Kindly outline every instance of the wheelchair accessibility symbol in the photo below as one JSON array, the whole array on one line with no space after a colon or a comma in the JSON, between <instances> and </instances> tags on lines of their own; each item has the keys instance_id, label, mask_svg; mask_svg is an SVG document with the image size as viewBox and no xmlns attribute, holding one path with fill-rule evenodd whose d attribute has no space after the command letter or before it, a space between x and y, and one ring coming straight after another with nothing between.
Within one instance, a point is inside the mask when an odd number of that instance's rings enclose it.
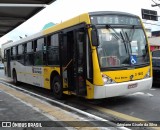
<instances>
[{"instance_id":1,"label":"wheelchair accessibility symbol","mask_svg":"<svg viewBox=\"0 0 160 130\"><path fill-rule=\"evenodd\" d=\"M137 57L135 55L131 55L130 58L130 63L132 64L136 64L137 62Z\"/></svg>"}]
</instances>

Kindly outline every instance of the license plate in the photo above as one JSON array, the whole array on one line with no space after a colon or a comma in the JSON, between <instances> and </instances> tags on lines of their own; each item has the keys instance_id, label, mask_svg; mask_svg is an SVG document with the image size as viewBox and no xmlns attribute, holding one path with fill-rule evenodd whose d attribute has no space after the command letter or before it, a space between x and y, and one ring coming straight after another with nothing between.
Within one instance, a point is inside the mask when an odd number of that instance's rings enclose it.
<instances>
[{"instance_id":1,"label":"license plate","mask_svg":"<svg viewBox=\"0 0 160 130\"><path fill-rule=\"evenodd\" d=\"M128 86L128 89L131 89L137 87L137 83L133 84L129 84Z\"/></svg>"}]
</instances>

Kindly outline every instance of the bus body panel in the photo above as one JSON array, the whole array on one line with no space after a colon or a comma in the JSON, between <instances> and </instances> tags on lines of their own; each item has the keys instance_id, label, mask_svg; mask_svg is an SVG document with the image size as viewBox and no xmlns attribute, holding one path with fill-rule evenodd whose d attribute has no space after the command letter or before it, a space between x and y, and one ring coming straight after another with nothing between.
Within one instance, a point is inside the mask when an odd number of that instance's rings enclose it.
<instances>
[{"instance_id":1,"label":"bus body panel","mask_svg":"<svg viewBox=\"0 0 160 130\"><path fill-rule=\"evenodd\" d=\"M45 35L49 34L50 33L58 31L66 28L71 27L69 25L73 26L84 22L87 24L90 24L90 19L88 13L85 13L81 15L73 18L64 22L59 24L56 26L54 26L43 31L42 33Z\"/></svg>"},{"instance_id":2,"label":"bus body panel","mask_svg":"<svg viewBox=\"0 0 160 130\"><path fill-rule=\"evenodd\" d=\"M87 94L87 96L85 98L89 99L93 99L94 97L94 85L87 80L86 80Z\"/></svg>"},{"instance_id":3,"label":"bus body panel","mask_svg":"<svg viewBox=\"0 0 160 130\"><path fill-rule=\"evenodd\" d=\"M93 65L93 73L94 71L93 76L93 84L96 85L103 85L102 77L101 72L99 66L97 53L95 47L92 47L95 49L92 49L92 53Z\"/></svg>"},{"instance_id":4,"label":"bus body panel","mask_svg":"<svg viewBox=\"0 0 160 130\"><path fill-rule=\"evenodd\" d=\"M17 80L21 82L28 83L32 85L38 86L40 87L44 87L44 80L43 73L44 75L43 68L44 67L32 66L25 66L19 63L20 62L12 61L11 64L11 68L12 72L11 70L12 74L11 74L13 77L13 70L15 70L17 75Z\"/></svg>"},{"instance_id":5,"label":"bus body panel","mask_svg":"<svg viewBox=\"0 0 160 130\"><path fill-rule=\"evenodd\" d=\"M147 45L149 51L150 63L150 68L152 68L152 56L150 52L151 52L150 49L150 45L147 34L145 29L144 28L144 33L146 37L146 40L148 44ZM153 69L150 69L150 76L153 77ZM142 27L145 28L145 27L140 17L139 18L141 22Z\"/></svg>"},{"instance_id":6,"label":"bus body panel","mask_svg":"<svg viewBox=\"0 0 160 130\"><path fill-rule=\"evenodd\" d=\"M58 67L48 67L32 66L27 66L27 67L23 65L18 62L14 61L11 62L11 69L13 74L13 70L14 68L17 74L17 80L21 82L28 83L32 85L39 86L37 87L42 87L47 89L51 89L50 86L51 86L50 83L50 77L52 72L55 71L60 74L60 68ZM12 73L11 75L13 75Z\"/></svg>"},{"instance_id":7,"label":"bus body panel","mask_svg":"<svg viewBox=\"0 0 160 130\"><path fill-rule=\"evenodd\" d=\"M123 82L127 82L133 80L139 80L144 78L150 69L150 66L148 66L146 67L133 69L129 68L128 70L119 70L111 71L101 72L104 74L108 76L112 79L117 83Z\"/></svg>"},{"instance_id":8,"label":"bus body panel","mask_svg":"<svg viewBox=\"0 0 160 130\"><path fill-rule=\"evenodd\" d=\"M45 66L47 67L43 67L44 75L43 73L44 84L44 88L49 89L51 89L51 83L50 85L51 80L50 82L51 78L50 80L52 72L54 71L58 73L60 76L60 67L53 67Z\"/></svg>"}]
</instances>

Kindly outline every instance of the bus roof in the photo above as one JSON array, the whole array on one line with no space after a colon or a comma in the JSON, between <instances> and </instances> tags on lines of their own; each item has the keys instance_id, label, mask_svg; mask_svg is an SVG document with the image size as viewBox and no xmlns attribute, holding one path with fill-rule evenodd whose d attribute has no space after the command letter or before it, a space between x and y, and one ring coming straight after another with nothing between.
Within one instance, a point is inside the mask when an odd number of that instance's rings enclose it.
<instances>
[{"instance_id":1,"label":"bus roof","mask_svg":"<svg viewBox=\"0 0 160 130\"><path fill-rule=\"evenodd\" d=\"M104 14L109 15L127 15L125 16L129 15L128 16L138 17L138 16L133 14L124 12L116 11L98 11L94 12L89 12L89 15L93 15L91 16L98 15L106 15Z\"/></svg>"},{"instance_id":2,"label":"bus roof","mask_svg":"<svg viewBox=\"0 0 160 130\"><path fill-rule=\"evenodd\" d=\"M34 39L42 36L50 34L50 33L59 31L64 29L75 25L78 24L85 22L85 23L90 24L90 18L88 17L95 15L115 14L122 15L126 15L131 16L138 17L138 16L131 14L123 12L111 11L99 11L95 12L92 12L84 13L68 20L61 23L53 26L49 28L48 28L45 30L43 30L35 34L28 37L15 42L11 42L7 44L1 46L4 48L7 48L12 46L17 45L21 43L23 43Z\"/></svg>"},{"instance_id":3,"label":"bus roof","mask_svg":"<svg viewBox=\"0 0 160 130\"><path fill-rule=\"evenodd\" d=\"M78 16L63 22L59 24L55 25L52 27L48 28L45 30L43 30L35 34L30 36L23 39L21 39L17 41L8 43L9 44L2 44L2 47L5 48L3 49L8 48L12 46L18 45L18 44L26 42L42 36L49 34L53 32L55 32L71 26L73 26L79 23L84 22L88 22L88 23L91 21L86 21L87 19L86 20L87 15L89 19L89 17L88 13L84 13L86 14L82 14Z\"/></svg>"}]
</instances>

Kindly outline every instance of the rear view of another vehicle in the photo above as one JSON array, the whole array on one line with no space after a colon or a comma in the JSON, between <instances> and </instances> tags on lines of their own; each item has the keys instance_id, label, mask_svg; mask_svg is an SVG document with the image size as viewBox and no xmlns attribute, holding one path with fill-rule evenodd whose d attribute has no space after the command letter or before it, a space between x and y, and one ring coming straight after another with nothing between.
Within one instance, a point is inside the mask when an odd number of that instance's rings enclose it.
<instances>
[{"instance_id":1,"label":"rear view of another vehicle","mask_svg":"<svg viewBox=\"0 0 160 130\"><path fill-rule=\"evenodd\" d=\"M160 83L160 50L156 50L152 52L152 59L153 73L153 83Z\"/></svg>"}]
</instances>

